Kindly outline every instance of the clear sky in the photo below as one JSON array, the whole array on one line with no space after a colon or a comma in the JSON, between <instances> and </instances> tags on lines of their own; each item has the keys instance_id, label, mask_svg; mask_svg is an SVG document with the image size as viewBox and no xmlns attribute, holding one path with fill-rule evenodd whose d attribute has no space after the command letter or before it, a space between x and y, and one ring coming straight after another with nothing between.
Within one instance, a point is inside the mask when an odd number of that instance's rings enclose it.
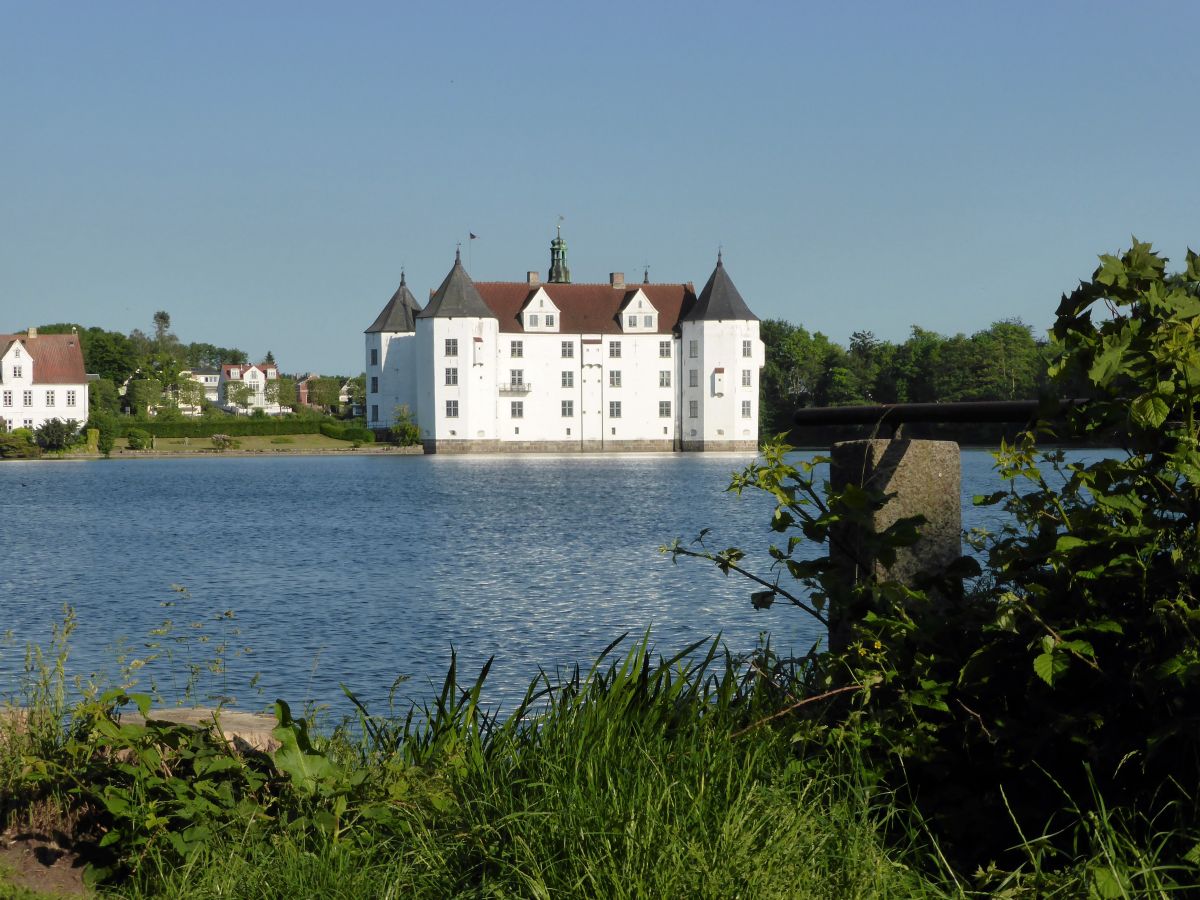
<instances>
[{"instance_id":1,"label":"clear sky","mask_svg":"<svg viewBox=\"0 0 1200 900\"><path fill-rule=\"evenodd\" d=\"M562 214L574 281L604 281L613 269L639 280L645 263L654 281L706 281L720 245L733 280L758 316L786 318L843 342L857 329L902 341L913 324L950 334L1016 315L1044 332L1061 293L1092 272L1097 253L1120 250L1134 233L1177 261L1200 237L1200 2L803 3L611 2L597 3L113 3L0 1L0 332L64 319L118 330L151 329L154 310L166 309L180 338L242 348L256 359L271 349L285 371L359 372L363 366L362 334L397 286L402 265L422 302L449 269L457 241L476 280L516 280L549 264L548 243Z\"/></svg>"}]
</instances>

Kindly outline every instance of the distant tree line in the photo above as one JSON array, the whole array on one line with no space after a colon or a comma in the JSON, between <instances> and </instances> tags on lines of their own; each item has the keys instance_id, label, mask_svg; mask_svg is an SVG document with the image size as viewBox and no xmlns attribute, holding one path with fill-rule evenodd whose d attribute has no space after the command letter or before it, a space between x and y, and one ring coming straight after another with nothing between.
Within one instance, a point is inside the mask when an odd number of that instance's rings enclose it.
<instances>
[{"instance_id":1,"label":"distant tree line","mask_svg":"<svg viewBox=\"0 0 1200 900\"><path fill-rule=\"evenodd\" d=\"M1035 338L1031 327L1016 319L1005 319L973 334L942 335L914 325L907 340L898 344L876 338L871 331L856 331L845 348L822 334L782 320L767 320L760 324L767 358L762 374L760 430L764 436L789 431L793 413L797 408L890 403L1035 399L1046 389L1048 365L1055 351L1047 341Z\"/></svg>"}]
</instances>

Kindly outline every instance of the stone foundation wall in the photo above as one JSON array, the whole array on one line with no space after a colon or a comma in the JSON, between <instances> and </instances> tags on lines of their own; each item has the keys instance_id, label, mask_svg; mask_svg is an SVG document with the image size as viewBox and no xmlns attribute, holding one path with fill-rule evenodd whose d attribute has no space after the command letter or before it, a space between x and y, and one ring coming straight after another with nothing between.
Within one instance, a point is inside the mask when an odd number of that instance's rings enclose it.
<instances>
[{"instance_id":1,"label":"stone foundation wall","mask_svg":"<svg viewBox=\"0 0 1200 900\"><path fill-rule=\"evenodd\" d=\"M681 449L686 452L755 452L759 449L757 440L683 440Z\"/></svg>"},{"instance_id":2,"label":"stone foundation wall","mask_svg":"<svg viewBox=\"0 0 1200 900\"><path fill-rule=\"evenodd\" d=\"M498 453L589 453L612 452L672 452L677 449L670 438L645 440L531 441L468 440L426 439L423 443L426 454Z\"/></svg>"}]
</instances>

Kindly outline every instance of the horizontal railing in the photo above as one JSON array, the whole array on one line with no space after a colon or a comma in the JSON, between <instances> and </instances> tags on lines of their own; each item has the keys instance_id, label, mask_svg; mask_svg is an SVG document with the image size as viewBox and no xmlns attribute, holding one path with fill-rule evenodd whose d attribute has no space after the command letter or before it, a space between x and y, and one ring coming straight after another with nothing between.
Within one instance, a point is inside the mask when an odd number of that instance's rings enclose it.
<instances>
[{"instance_id":1,"label":"horizontal railing","mask_svg":"<svg viewBox=\"0 0 1200 900\"><path fill-rule=\"evenodd\" d=\"M1081 399L1049 399L1045 400L978 401L936 403L907 403L828 407L810 407L796 410L793 417L794 424L799 427L814 427L840 425L878 425L895 429L907 423L1029 423L1041 419L1061 419L1069 410L1085 402Z\"/></svg>"},{"instance_id":2,"label":"horizontal railing","mask_svg":"<svg viewBox=\"0 0 1200 900\"><path fill-rule=\"evenodd\" d=\"M511 382L500 384L499 389L500 393L523 394L528 393L531 389L531 384L528 382Z\"/></svg>"}]
</instances>

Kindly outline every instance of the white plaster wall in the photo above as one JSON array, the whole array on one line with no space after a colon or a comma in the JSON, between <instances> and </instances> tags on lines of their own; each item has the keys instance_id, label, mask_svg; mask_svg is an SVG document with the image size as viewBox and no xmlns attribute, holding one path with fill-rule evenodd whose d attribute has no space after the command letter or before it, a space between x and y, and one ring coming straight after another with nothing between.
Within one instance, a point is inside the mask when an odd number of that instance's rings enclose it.
<instances>
[{"instance_id":1,"label":"white plaster wall","mask_svg":"<svg viewBox=\"0 0 1200 900\"><path fill-rule=\"evenodd\" d=\"M370 333L365 335L365 353L364 358L367 389L367 413L368 425L372 427L390 427L394 422L394 410L399 405L407 405L411 413L416 417L419 397L416 362L416 335L412 333ZM371 365L371 350L378 350L378 364ZM378 392L370 391L372 377L378 378ZM378 406L378 420L372 421L371 416L373 406Z\"/></svg>"},{"instance_id":2,"label":"white plaster wall","mask_svg":"<svg viewBox=\"0 0 1200 900\"><path fill-rule=\"evenodd\" d=\"M497 437L497 373L494 359L497 351L498 323L496 319L454 318L418 319L419 407L419 421L423 436L446 440L491 440ZM447 338L458 339L458 357L446 357L444 350ZM458 385L446 385L444 374L447 367L458 367ZM446 416L446 400L459 400L459 414L456 419Z\"/></svg>"},{"instance_id":3,"label":"white plaster wall","mask_svg":"<svg viewBox=\"0 0 1200 900\"><path fill-rule=\"evenodd\" d=\"M699 398L701 413L697 436L690 435L691 427L685 419L685 436L689 439L699 438L705 441L756 440L758 433L759 382L765 358L765 349L759 337L759 323L755 321L704 321L696 323L685 323L684 351L686 355L687 339L699 334L700 346L700 388L688 398ZM716 391L718 379L713 376L717 368L724 368L720 394ZM742 401L750 401L751 413L750 418L742 418ZM743 356L743 341L751 341L751 356ZM750 370L750 386L742 385L742 375L745 370ZM685 359L685 368L697 361Z\"/></svg>"}]
</instances>

